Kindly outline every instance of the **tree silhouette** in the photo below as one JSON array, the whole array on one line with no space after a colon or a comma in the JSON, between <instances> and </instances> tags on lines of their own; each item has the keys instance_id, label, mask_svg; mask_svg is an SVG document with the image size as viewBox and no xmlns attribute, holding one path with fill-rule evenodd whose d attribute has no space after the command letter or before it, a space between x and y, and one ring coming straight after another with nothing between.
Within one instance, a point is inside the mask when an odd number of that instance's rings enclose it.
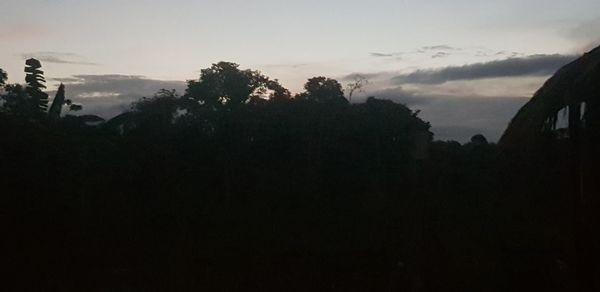
<instances>
[{"instance_id":1,"label":"tree silhouette","mask_svg":"<svg viewBox=\"0 0 600 292\"><path fill-rule=\"evenodd\" d=\"M52 119L56 119L60 118L61 111L62 107L65 103L65 88L64 84L61 83L56 94L48 113L49 117Z\"/></svg>"},{"instance_id":2,"label":"tree silhouette","mask_svg":"<svg viewBox=\"0 0 600 292\"><path fill-rule=\"evenodd\" d=\"M192 106L196 104L206 106L212 109L224 108L236 108L243 104L260 99L269 98L268 91L271 88L274 92L273 97L283 98L288 92L275 81L270 82L268 78L257 71L247 69L241 71L238 64L229 62L220 62L201 70L200 80L189 80L185 95L186 100L192 101Z\"/></svg>"},{"instance_id":3,"label":"tree silhouette","mask_svg":"<svg viewBox=\"0 0 600 292\"><path fill-rule=\"evenodd\" d=\"M172 124L174 121L177 108L179 107L178 102L179 96L175 90L170 90L162 89L151 98L143 98L132 105L133 110L137 123L144 124L163 125Z\"/></svg>"},{"instance_id":4,"label":"tree silhouette","mask_svg":"<svg viewBox=\"0 0 600 292\"><path fill-rule=\"evenodd\" d=\"M65 99L65 86L61 83L49 110L48 107L48 95L41 90L46 88L45 83L44 73L41 69L41 63L37 60L33 58L26 60L25 74L26 87L19 84L11 84L5 85L6 75L4 71L0 69L0 85L4 85L4 94L0 96L4 101L2 107L4 110L13 114L36 118L42 117L47 113L48 117L55 120L60 118L62 108L65 104L69 107L69 111L77 111L82 109L82 105L73 103L70 99Z\"/></svg>"},{"instance_id":5,"label":"tree silhouette","mask_svg":"<svg viewBox=\"0 0 600 292\"><path fill-rule=\"evenodd\" d=\"M5 111L15 114L20 115L29 115L31 112L30 99L25 89L22 85L18 84L9 84L5 86L5 94L0 97L5 101L2 106Z\"/></svg>"},{"instance_id":6,"label":"tree silhouette","mask_svg":"<svg viewBox=\"0 0 600 292\"><path fill-rule=\"evenodd\" d=\"M470 140L470 143L476 146L482 146L487 145L489 144L487 139L484 135L480 134L475 134L477 135L472 136Z\"/></svg>"},{"instance_id":7,"label":"tree silhouette","mask_svg":"<svg viewBox=\"0 0 600 292\"><path fill-rule=\"evenodd\" d=\"M362 92L364 87L369 83L368 79L361 75L355 75L354 78L354 82L347 84L348 95L348 99L350 103L352 101L352 97L355 92Z\"/></svg>"},{"instance_id":8,"label":"tree silhouette","mask_svg":"<svg viewBox=\"0 0 600 292\"><path fill-rule=\"evenodd\" d=\"M345 99L341 84L336 80L320 76L308 79L304 86L305 92L298 94L297 98L309 100L324 103L347 103L347 100Z\"/></svg>"},{"instance_id":9,"label":"tree silhouette","mask_svg":"<svg viewBox=\"0 0 600 292\"><path fill-rule=\"evenodd\" d=\"M282 86L277 79L273 80L268 80L266 84L266 86L269 90L270 92L269 96L269 100L274 102L283 101L289 100L291 98L291 94L289 90Z\"/></svg>"},{"instance_id":10,"label":"tree silhouette","mask_svg":"<svg viewBox=\"0 0 600 292\"><path fill-rule=\"evenodd\" d=\"M45 83L45 79L43 75L44 72L39 69L42 67L40 62L36 59L31 58L31 59L26 60L26 68L25 66L26 78L25 78L27 85L26 90L28 94L31 101L31 109L32 113L38 112L39 113L46 112L48 109L48 95L41 90L46 88Z\"/></svg>"}]
</instances>

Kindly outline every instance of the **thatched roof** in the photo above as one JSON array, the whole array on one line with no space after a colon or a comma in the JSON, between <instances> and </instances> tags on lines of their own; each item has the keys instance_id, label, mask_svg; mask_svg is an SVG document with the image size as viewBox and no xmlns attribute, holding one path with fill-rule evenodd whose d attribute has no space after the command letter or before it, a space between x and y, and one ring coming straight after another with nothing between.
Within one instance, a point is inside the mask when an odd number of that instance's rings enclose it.
<instances>
[{"instance_id":1,"label":"thatched roof","mask_svg":"<svg viewBox=\"0 0 600 292\"><path fill-rule=\"evenodd\" d=\"M582 114L586 127L598 126L600 106L600 47L597 47L571 63L563 67L538 90L530 101L522 107L512 120L499 142L503 146L517 146L531 141L540 135L550 122L556 124L556 118L559 111L569 106L570 115L575 116L583 107L584 111Z\"/></svg>"}]
</instances>

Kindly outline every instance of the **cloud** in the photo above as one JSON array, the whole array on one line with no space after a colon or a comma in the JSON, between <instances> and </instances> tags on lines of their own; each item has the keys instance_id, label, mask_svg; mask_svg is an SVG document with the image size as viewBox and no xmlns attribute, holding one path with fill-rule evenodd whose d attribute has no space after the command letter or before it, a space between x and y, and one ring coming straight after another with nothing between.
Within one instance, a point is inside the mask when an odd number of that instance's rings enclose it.
<instances>
[{"instance_id":1,"label":"cloud","mask_svg":"<svg viewBox=\"0 0 600 292\"><path fill-rule=\"evenodd\" d=\"M462 51L462 49L454 47L447 45L436 45L432 46L424 46L418 49L416 53L423 54L431 54L430 56L434 59L447 57L457 52Z\"/></svg>"},{"instance_id":2,"label":"cloud","mask_svg":"<svg viewBox=\"0 0 600 292\"><path fill-rule=\"evenodd\" d=\"M510 58L503 60L499 60L482 63L478 63L460 66L452 66L439 69L428 69L418 70L408 74L399 75L392 78L392 82L396 84L404 84L408 83L419 84L441 84L449 81L464 80L472 80L488 78L523 76L543 76L551 74L564 65L576 59L579 56L571 55L563 55L556 54L552 55L533 55L521 58Z\"/></svg>"},{"instance_id":3,"label":"cloud","mask_svg":"<svg viewBox=\"0 0 600 292\"><path fill-rule=\"evenodd\" d=\"M66 77L62 78L51 78L48 80L62 83L76 83L80 81L81 81L81 79L70 77Z\"/></svg>"},{"instance_id":4,"label":"cloud","mask_svg":"<svg viewBox=\"0 0 600 292\"><path fill-rule=\"evenodd\" d=\"M524 55L523 54L518 52L502 51L497 51L499 52L495 52L493 55L497 57L500 56L502 56L510 58L524 57Z\"/></svg>"},{"instance_id":5,"label":"cloud","mask_svg":"<svg viewBox=\"0 0 600 292\"><path fill-rule=\"evenodd\" d=\"M61 64L87 65L93 66L98 64L91 62L85 61L82 56L73 53L51 52L34 52L30 53L25 53L20 56L25 59L31 58L35 58L43 62Z\"/></svg>"},{"instance_id":6,"label":"cloud","mask_svg":"<svg viewBox=\"0 0 600 292\"><path fill-rule=\"evenodd\" d=\"M424 46L419 48L414 51L398 52L387 53L375 52L370 52L369 55L373 57L385 57L387 58L392 57L396 57L397 60L400 56L404 55L417 54L433 54L432 57L440 57L449 55L453 52L461 51L463 49L454 47L447 45L435 45L433 46Z\"/></svg>"},{"instance_id":7,"label":"cloud","mask_svg":"<svg viewBox=\"0 0 600 292\"><path fill-rule=\"evenodd\" d=\"M446 52L438 52L434 54L431 57L435 59L436 58L443 58L449 56L450 54Z\"/></svg>"},{"instance_id":8,"label":"cloud","mask_svg":"<svg viewBox=\"0 0 600 292\"><path fill-rule=\"evenodd\" d=\"M417 49L416 53L421 54L429 54L433 53L432 58L436 58L434 57L439 54L444 54L444 56L446 56L450 55L455 52L462 51L462 50L463 49L454 47L447 45L437 45L433 46L427 46L421 47Z\"/></svg>"},{"instance_id":9,"label":"cloud","mask_svg":"<svg viewBox=\"0 0 600 292\"><path fill-rule=\"evenodd\" d=\"M368 54L372 55L370 56L377 57L392 57L395 55L390 53L384 53L372 52Z\"/></svg>"},{"instance_id":10,"label":"cloud","mask_svg":"<svg viewBox=\"0 0 600 292\"><path fill-rule=\"evenodd\" d=\"M433 46L425 46L421 47L419 51L458 51L462 49L454 47L447 45L435 45Z\"/></svg>"},{"instance_id":11,"label":"cloud","mask_svg":"<svg viewBox=\"0 0 600 292\"><path fill-rule=\"evenodd\" d=\"M186 83L182 81L170 81L150 79L143 76L121 75L114 74L112 75L75 75L71 77L63 78L56 78L51 80L63 82L66 87L66 96L75 102L83 104L83 109L82 114L95 114L105 118L109 118L119 114L128 109L132 103L143 97L151 96L161 89L175 89L181 93L185 89Z\"/></svg>"}]
</instances>

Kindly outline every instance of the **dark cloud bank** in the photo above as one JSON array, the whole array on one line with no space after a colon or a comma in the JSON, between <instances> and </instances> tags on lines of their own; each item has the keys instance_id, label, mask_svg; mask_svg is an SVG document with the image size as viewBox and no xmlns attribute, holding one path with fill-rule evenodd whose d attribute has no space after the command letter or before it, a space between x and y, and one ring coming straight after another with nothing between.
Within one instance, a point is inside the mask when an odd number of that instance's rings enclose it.
<instances>
[{"instance_id":1,"label":"dark cloud bank","mask_svg":"<svg viewBox=\"0 0 600 292\"><path fill-rule=\"evenodd\" d=\"M564 65L576 59L576 55L563 55L556 54L552 55L536 55L520 58L512 58L482 63L471 64L462 66L455 66L438 69L419 70L408 74L400 75L393 77L392 81L397 84L415 83L420 84L439 84L450 81L483 79L488 78L526 76L543 76L550 75Z\"/></svg>"}]
</instances>

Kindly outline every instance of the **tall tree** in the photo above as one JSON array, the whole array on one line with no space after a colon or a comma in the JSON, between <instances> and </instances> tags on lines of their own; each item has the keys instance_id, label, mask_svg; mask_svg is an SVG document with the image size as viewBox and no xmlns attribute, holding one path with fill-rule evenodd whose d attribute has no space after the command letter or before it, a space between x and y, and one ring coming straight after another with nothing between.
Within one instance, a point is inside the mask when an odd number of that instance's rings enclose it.
<instances>
[{"instance_id":1,"label":"tall tree","mask_svg":"<svg viewBox=\"0 0 600 292\"><path fill-rule=\"evenodd\" d=\"M56 94L48 113L49 117L52 119L56 119L60 118L61 111L63 106L65 103L65 88L64 84L61 83Z\"/></svg>"},{"instance_id":2,"label":"tall tree","mask_svg":"<svg viewBox=\"0 0 600 292\"><path fill-rule=\"evenodd\" d=\"M42 67L40 61L36 59L31 58L31 59L26 60L26 68L25 66L26 78L25 78L27 85L26 90L29 96L31 103L32 109L31 107L32 112L43 112L47 111L48 107L48 95L41 90L46 88L45 83L45 79L43 75L44 72L39 69Z\"/></svg>"}]
</instances>

